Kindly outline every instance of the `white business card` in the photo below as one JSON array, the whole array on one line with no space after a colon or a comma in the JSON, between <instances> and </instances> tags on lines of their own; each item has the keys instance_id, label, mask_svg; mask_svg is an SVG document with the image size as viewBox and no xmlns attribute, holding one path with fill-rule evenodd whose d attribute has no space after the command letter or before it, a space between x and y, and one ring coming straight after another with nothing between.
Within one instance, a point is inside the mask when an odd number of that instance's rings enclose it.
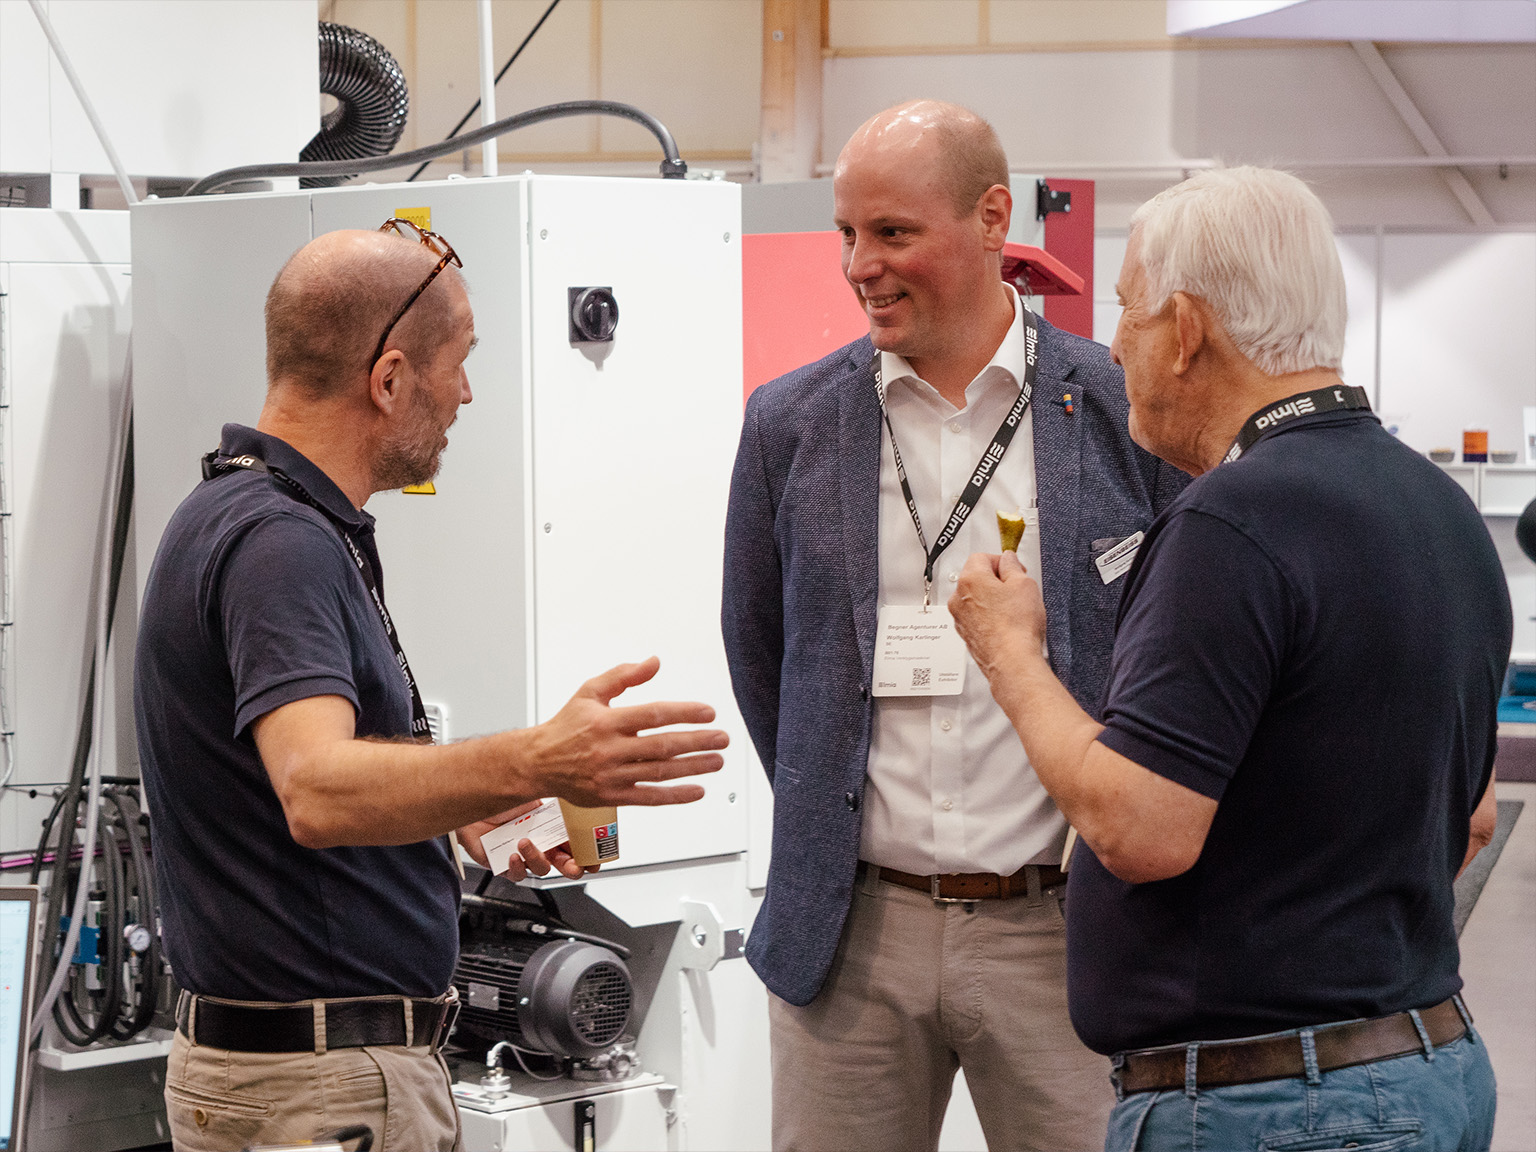
<instances>
[{"instance_id":1,"label":"white business card","mask_svg":"<svg viewBox=\"0 0 1536 1152\"><path fill-rule=\"evenodd\" d=\"M528 839L542 852L566 843L569 838L558 801L554 799L545 799L538 808L492 830L483 836L481 842L493 873L499 875L506 872L521 840Z\"/></svg>"},{"instance_id":2,"label":"white business card","mask_svg":"<svg viewBox=\"0 0 1536 1152\"><path fill-rule=\"evenodd\" d=\"M1140 530L1115 545L1094 560L1104 585L1110 584L1130 570L1145 534Z\"/></svg>"}]
</instances>

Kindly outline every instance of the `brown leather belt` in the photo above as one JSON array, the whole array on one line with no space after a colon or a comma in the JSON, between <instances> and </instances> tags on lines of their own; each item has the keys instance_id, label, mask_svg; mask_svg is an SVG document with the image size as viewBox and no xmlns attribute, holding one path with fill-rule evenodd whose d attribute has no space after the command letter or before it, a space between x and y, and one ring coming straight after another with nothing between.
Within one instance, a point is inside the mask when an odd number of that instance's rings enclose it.
<instances>
[{"instance_id":1,"label":"brown leather belt","mask_svg":"<svg viewBox=\"0 0 1536 1152\"><path fill-rule=\"evenodd\" d=\"M870 870L880 880L923 892L939 902L966 902L990 899L1008 899L1030 893L1030 872L1037 873L1035 892L1065 884L1066 874L1059 867L1027 865L1009 876L986 873L963 873L923 876L861 862L861 867Z\"/></svg>"},{"instance_id":2,"label":"brown leather belt","mask_svg":"<svg viewBox=\"0 0 1536 1152\"><path fill-rule=\"evenodd\" d=\"M1196 1087L1202 1088L1308 1076L1301 1035L1296 1031L1273 1036L1199 1043L1196 1047ZM1424 1052L1424 1043L1409 1011L1386 1016L1318 1026L1313 1031L1318 1073ZM1114 1077L1123 1093L1185 1089L1188 1043L1125 1052L1117 1056ZM1418 1013L1433 1048L1454 1042L1466 1034L1470 1014L1464 1019L1454 997Z\"/></svg>"}]
</instances>

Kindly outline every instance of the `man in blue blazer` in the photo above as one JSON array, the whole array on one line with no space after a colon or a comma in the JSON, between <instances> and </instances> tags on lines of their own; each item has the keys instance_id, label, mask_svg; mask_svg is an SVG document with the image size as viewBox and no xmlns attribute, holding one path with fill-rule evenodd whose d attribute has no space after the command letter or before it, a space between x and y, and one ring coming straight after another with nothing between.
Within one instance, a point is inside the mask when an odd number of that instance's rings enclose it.
<instances>
[{"instance_id":1,"label":"man in blue blazer","mask_svg":"<svg viewBox=\"0 0 1536 1152\"><path fill-rule=\"evenodd\" d=\"M963 108L921 100L881 112L857 131L839 158L833 188L845 273L870 319L871 335L761 388L750 398L734 474L727 530L723 627L737 701L775 792L774 849L766 897L747 945L748 958L770 989L776 1149L935 1148L956 1069L962 1067L990 1148L1098 1148L1113 1101L1106 1062L1078 1042L1067 1016L1061 858L1068 828L1035 777L1016 735L958 642L943 606L969 553L998 550L1000 516L1024 520L1019 557L1044 579L1050 663L1085 709L1095 711L1107 677L1117 602L1139 535L1187 479L1131 444L1122 374L1104 348L1032 317L999 271L1012 206L1005 157L991 126Z\"/></svg>"}]
</instances>

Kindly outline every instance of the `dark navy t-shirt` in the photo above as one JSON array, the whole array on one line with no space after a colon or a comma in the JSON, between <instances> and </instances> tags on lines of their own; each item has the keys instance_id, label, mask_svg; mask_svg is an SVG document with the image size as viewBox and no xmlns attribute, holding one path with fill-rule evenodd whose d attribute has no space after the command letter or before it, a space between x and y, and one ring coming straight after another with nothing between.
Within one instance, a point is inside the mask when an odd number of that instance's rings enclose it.
<instances>
[{"instance_id":1,"label":"dark navy t-shirt","mask_svg":"<svg viewBox=\"0 0 1536 1152\"><path fill-rule=\"evenodd\" d=\"M1495 705L1511 640L1511 609L1500 563L1481 517L1455 482L1390 436L1368 412L1345 412L1299 418L1268 434L1239 458L1198 478L1149 529L1123 596L1100 742L1148 769L1219 802L1204 850L1189 873L1136 886L1117 879L1081 844L1071 863L1068 903L1069 1000L1073 1022L1084 1042L1099 1052L1254 1034L1429 1006L1460 990L1451 883L1467 846L1470 816L1489 780L1496 743Z\"/></svg>"},{"instance_id":2,"label":"dark navy t-shirt","mask_svg":"<svg viewBox=\"0 0 1536 1152\"><path fill-rule=\"evenodd\" d=\"M199 994L247 1000L295 1001L308 998L392 994L435 997L447 988L456 958L459 888L456 870L442 838L405 846L308 849L295 842L251 736L251 722L286 703L321 695L339 695L354 704L358 737L403 737L410 733L411 699L379 615L332 521L265 474L240 471L204 482L178 507L163 536L145 593L136 654L136 713L141 766L152 816L154 856L168 957L181 985ZM343 523L379 573L372 518L356 509L322 472L283 441L237 425L225 425L221 450L230 455L252 453L291 476Z\"/></svg>"}]
</instances>

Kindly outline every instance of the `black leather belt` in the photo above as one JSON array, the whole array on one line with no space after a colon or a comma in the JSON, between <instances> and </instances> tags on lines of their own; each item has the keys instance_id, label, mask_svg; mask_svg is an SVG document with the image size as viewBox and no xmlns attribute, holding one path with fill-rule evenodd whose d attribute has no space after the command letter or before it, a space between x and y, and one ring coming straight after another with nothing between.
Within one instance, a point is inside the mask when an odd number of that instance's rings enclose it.
<instances>
[{"instance_id":1,"label":"black leather belt","mask_svg":"<svg viewBox=\"0 0 1536 1152\"><path fill-rule=\"evenodd\" d=\"M1066 874L1059 867L1027 865L1009 876L981 873L960 873L923 876L862 862L863 867L873 872L879 880L914 889L928 894L937 902L967 902L989 899L1006 899L1030 893L1030 874L1034 872L1034 891L1037 895L1041 889L1056 887L1066 882Z\"/></svg>"},{"instance_id":2,"label":"black leather belt","mask_svg":"<svg viewBox=\"0 0 1536 1152\"><path fill-rule=\"evenodd\" d=\"M451 1032L460 1008L456 990L435 999L410 999L402 997L343 998L301 1002L297 1004L260 1005L222 1000L182 991L176 1009L177 1029L195 1044L233 1051L269 1053L309 1052L364 1046L403 1046L440 1048ZM318 1040L322 1008L324 1027L324 1045ZM408 1035L405 1012L408 1008L412 1024Z\"/></svg>"},{"instance_id":3,"label":"black leather belt","mask_svg":"<svg viewBox=\"0 0 1536 1152\"><path fill-rule=\"evenodd\" d=\"M1274 1036L1198 1043L1196 1054L1196 1088L1203 1088L1307 1076L1302 1039L1297 1032L1289 1032ZM1317 1071L1321 1072L1424 1052L1424 1042L1408 1011L1391 1015L1319 1026L1313 1029ZM1125 1052L1116 1056L1113 1076L1123 1093L1185 1089L1188 1045L1180 1044ZM1466 1034L1470 1018L1454 997L1418 1013L1432 1048L1455 1042Z\"/></svg>"}]
</instances>

